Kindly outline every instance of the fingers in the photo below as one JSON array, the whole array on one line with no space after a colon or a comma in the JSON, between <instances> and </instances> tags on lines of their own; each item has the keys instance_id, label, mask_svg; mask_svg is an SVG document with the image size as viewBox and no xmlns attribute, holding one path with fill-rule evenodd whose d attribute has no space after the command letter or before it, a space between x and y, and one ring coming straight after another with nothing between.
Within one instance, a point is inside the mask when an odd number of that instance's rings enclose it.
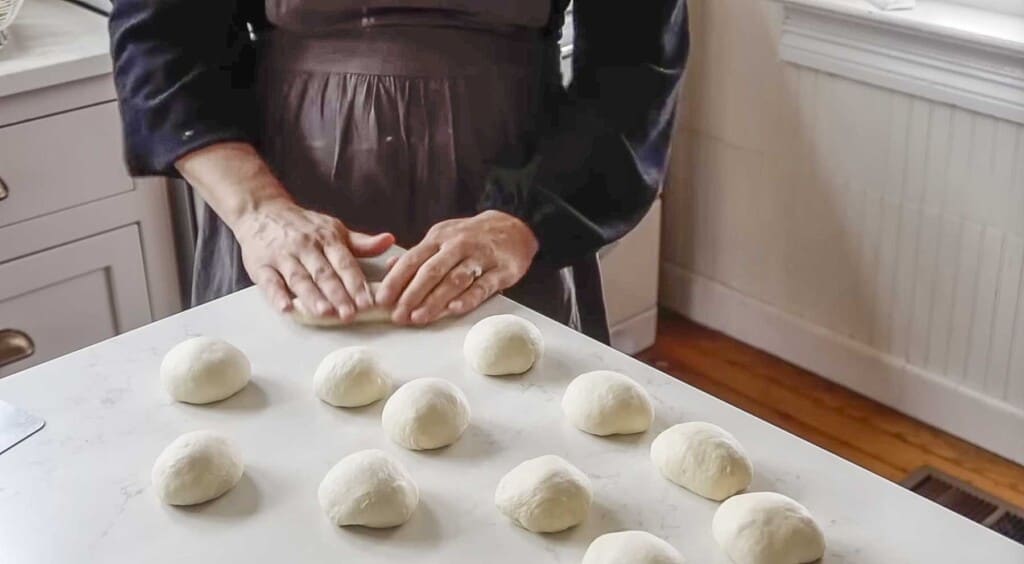
<instances>
[{"instance_id":1,"label":"fingers","mask_svg":"<svg viewBox=\"0 0 1024 564\"><path fill-rule=\"evenodd\" d=\"M319 291L330 303L334 312L344 321L350 320L355 315L355 306L349 292L332 263L328 261L325 254L314 248L306 251L299 257L299 261L309 274Z\"/></svg>"},{"instance_id":2,"label":"fingers","mask_svg":"<svg viewBox=\"0 0 1024 564\"><path fill-rule=\"evenodd\" d=\"M465 258L464 254L456 250L453 246L443 248L423 263L403 291L395 305L392 317L393 323L404 324L409 322L421 323L426 321L413 321L410 316L413 311L418 308L430 292L448 275L451 270Z\"/></svg>"},{"instance_id":3,"label":"fingers","mask_svg":"<svg viewBox=\"0 0 1024 564\"><path fill-rule=\"evenodd\" d=\"M449 303L447 307L450 314L462 315L475 309L496 293L508 286L505 274L498 270L492 270L485 273L480 277L464 292Z\"/></svg>"},{"instance_id":4,"label":"fingers","mask_svg":"<svg viewBox=\"0 0 1024 564\"><path fill-rule=\"evenodd\" d=\"M377 256L388 250L395 242L395 236L389 233L383 233L375 235L370 235L358 232L350 231L348 239L348 245L351 252L355 257L364 258Z\"/></svg>"},{"instance_id":5,"label":"fingers","mask_svg":"<svg viewBox=\"0 0 1024 564\"><path fill-rule=\"evenodd\" d=\"M484 269L470 259L466 259L450 270L439 283L433 288L422 302L410 315L410 320L415 324L431 323L449 314L448 303L461 294L470 287Z\"/></svg>"},{"instance_id":6,"label":"fingers","mask_svg":"<svg viewBox=\"0 0 1024 564\"><path fill-rule=\"evenodd\" d=\"M254 274L253 278L253 282L259 286L270 303L277 309L282 312L290 311L293 308L291 296L283 279L279 273L272 267L265 265L257 270Z\"/></svg>"},{"instance_id":7,"label":"fingers","mask_svg":"<svg viewBox=\"0 0 1024 564\"><path fill-rule=\"evenodd\" d=\"M308 271L298 260L291 256L286 256L280 260L278 269L284 281L306 311L314 315L321 316L330 315L334 309L326 298L321 292Z\"/></svg>"},{"instance_id":8,"label":"fingers","mask_svg":"<svg viewBox=\"0 0 1024 564\"><path fill-rule=\"evenodd\" d=\"M376 300L378 305L388 308L394 307L406 287L416 274L420 267L424 263L439 250L439 246L434 243L422 242L399 257L397 261L385 276L377 293Z\"/></svg>"},{"instance_id":9,"label":"fingers","mask_svg":"<svg viewBox=\"0 0 1024 564\"><path fill-rule=\"evenodd\" d=\"M349 250L342 245L329 245L324 248L324 255L341 281L347 293L354 301L356 308L360 310L368 309L373 306L374 301L364 274L358 262Z\"/></svg>"}]
</instances>

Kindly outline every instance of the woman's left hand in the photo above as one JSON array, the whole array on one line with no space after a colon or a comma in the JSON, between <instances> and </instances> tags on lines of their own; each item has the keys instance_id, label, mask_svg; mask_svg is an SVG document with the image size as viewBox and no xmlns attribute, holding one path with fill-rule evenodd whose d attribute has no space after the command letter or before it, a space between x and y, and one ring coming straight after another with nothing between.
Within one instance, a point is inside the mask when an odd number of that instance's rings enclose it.
<instances>
[{"instance_id":1,"label":"woman's left hand","mask_svg":"<svg viewBox=\"0 0 1024 564\"><path fill-rule=\"evenodd\" d=\"M531 229L519 219L503 212L489 210L472 217L448 220L434 225L421 242L397 259L382 282L376 297L376 304L393 308L392 321L397 324L427 324L450 315L461 315L474 309L494 294L515 284L526 274L538 249L538 243Z\"/></svg>"}]
</instances>

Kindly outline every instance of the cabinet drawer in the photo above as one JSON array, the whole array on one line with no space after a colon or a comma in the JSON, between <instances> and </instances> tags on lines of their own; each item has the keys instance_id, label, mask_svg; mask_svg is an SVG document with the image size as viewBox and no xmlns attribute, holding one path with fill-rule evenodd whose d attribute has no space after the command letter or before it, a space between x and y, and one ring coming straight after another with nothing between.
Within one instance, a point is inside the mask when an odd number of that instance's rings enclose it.
<instances>
[{"instance_id":1,"label":"cabinet drawer","mask_svg":"<svg viewBox=\"0 0 1024 564\"><path fill-rule=\"evenodd\" d=\"M31 355L15 362L4 364L6 359L0 359L0 378L34 365L89 345L151 321L139 236L136 226L131 225L15 260L0 264L0 332L0 338L26 337L35 348ZM0 350L14 356L19 351L0 346Z\"/></svg>"},{"instance_id":2,"label":"cabinet drawer","mask_svg":"<svg viewBox=\"0 0 1024 564\"><path fill-rule=\"evenodd\" d=\"M131 190L132 184L122 160L122 145L118 114L115 102L91 107L0 128L0 227L119 193Z\"/></svg>"}]
</instances>

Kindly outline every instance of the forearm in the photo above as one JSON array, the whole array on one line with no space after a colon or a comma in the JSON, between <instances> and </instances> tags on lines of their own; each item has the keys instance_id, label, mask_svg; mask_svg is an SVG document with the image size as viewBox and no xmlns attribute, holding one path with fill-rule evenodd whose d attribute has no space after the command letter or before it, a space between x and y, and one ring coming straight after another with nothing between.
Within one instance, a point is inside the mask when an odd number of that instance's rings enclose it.
<instances>
[{"instance_id":1,"label":"forearm","mask_svg":"<svg viewBox=\"0 0 1024 564\"><path fill-rule=\"evenodd\" d=\"M192 152L177 160L175 166L181 174L198 192L224 222L234 230L239 220L246 215L268 206L293 203L291 196L272 172L267 164L251 144L236 142L225 142L214 144Z\"/></svg>"}]
</instances>

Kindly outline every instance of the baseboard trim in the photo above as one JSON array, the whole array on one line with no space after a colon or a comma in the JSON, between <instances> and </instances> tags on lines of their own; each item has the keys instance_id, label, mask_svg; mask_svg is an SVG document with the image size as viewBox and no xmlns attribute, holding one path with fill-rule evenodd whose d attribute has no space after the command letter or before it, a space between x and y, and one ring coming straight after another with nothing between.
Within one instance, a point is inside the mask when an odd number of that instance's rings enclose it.
<instances>
[{"instance_id":1,"label":"baseboard trim","mask_svg":"<svg viewBox=\"0 0 1024 564\"><path fill-rule=\"evenodd\" d=\"M626 354L633 355L653 345L656 337L657 319L657 306L618 323L610 329L611 346L616 349Z\"/></svg>"},{"instance_id":2,"label":"baseboard trim","mask_svg":"<svg viewBox=\"0 0 1024 564\"><path fill-rule=\"evenodd\" d=\"M962 438L1018 463L1024 463L1024 432L1013 432L1024 428L1024 411L951 382L937 375L812 324L772 306L758 301L722 284L663 261L661 267L660 300L663 305L696 321L761 349L920 420Z\"/></svg>"}]
</instances>

